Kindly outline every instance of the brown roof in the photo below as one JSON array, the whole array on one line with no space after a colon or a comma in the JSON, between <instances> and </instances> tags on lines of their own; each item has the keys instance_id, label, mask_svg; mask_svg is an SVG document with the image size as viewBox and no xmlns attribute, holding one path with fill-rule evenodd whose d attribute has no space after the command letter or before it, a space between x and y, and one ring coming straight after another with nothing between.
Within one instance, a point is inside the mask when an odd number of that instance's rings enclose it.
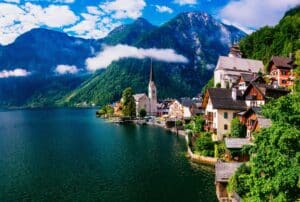
<instances>
[{"instance_id":1,"label":"brown roof","mask_svg":"<svg viewBox=\"0 0 300 202\"><path fill-rule=\"evenodd\" d=\"M243 163L236 163L238 162L231 163L227 163L219 161L218 161L215 166L215 170L216 174L215 177L216 182L228 182L230 178L235 172Z\"/></svg>"},{"instance_id":2,"label":"brown roof","mask_svg":"<svg viewBox=\"0 0 300 202\"><path fill-rule=\"evenodd\" d=\"M287 57L276 56L272 56L271 61L269 62L273 62L276 67L286 68L291 69L289 68L293 68L293 60L291 58Z\"/></svg>"},{"instance_id":3,"label":"brown roof","mask_svg":"<svg viewBox=\"0 0 300 202\"><path fill-rule=\"evenodd\" d=\"M251 82L245 91L243 96L244 96L245 99L247 99L247 94L249 90L250 90L252 86L258 90L265 98L278 98L282 96L286 95L290 92L288 90L279 88L274 88L274 86L265 84L263 83L257 83Z\"/></svg>"},{"instance_id":4,"label":"brown roof","mask_svg":"<svg viewBox=\"0 0 300 202\"><path fill-rule=\"evenodd\" d=\"M233 100L232 97L232 89L216 88L209 88L208 91L209 96L211 100L214 109L222 109L241 110L245 110L247 107L245 103L245 101L240 99L240 98L242 94L240 93L242 92L237 90L237 100Z\"/></svg>"}]
</instances>

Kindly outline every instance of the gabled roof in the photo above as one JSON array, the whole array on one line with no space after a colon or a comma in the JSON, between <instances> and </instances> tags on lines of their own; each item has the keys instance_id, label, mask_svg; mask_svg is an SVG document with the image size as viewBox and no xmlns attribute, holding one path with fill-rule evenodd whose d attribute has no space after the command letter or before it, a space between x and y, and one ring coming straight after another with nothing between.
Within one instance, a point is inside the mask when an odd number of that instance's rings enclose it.
<instances>
[{"instance_id":1,"label":"gabled roof","mask_svg":"<svg viewBox=\"0 0 300 202\"><path fill-rule=\"evenodd\" d=\"M270 63L272 63L277 67L281 68L285 68L289 69L293 68L293 60L291 58L287 57L276 56L272 56L271 61L270 59Z\"/></svg>"},{"instance_id":2,"label":"gabled roof","mask_svg":"<svg viewBox=\"0 0 300 202\"><path fill-rule=\"evenodd\" d=\"M228 182L230 178L235 172L243 163L231 162L233 163L227 163L219 161L218 161L215 166L215 174L216 172L215 178L216 182Z\"/></svg>"},{"instance_id":3,"label":"gabled roof","mask_svg":"<svg viewBox=\"0 0 300 202\"><path fill-rule=\"evenodd\" d=\"M216 67L216 70L224 69L238 71L251 72L258 73L259 71L263 71L264 66L262 62L263 61L248 59L240 58L236 57L232 57L220 56Z\"/></svg>"},{"instance_id":4,"label":"gabled roof","mask_svg":"<svg viewBox=\"0 0 300 202\"><path fill-rule=\"evenodd\" d=\"M242 72L241 77L244 81L244 82L248 82L248 83L252 81L252 80L256 78L257 74L256 73L252 74L247 73L243 73Z\"/></svg>"},{"instance_id":5,"label":"gabled roof","mask_svg":"<svg viewBox=\"0 0 300 202\"><path fill-rule=\"evenodd\" d=\"M252 87L257 89L259 93L261 93L264 98L278 98L285 95L289 93L289 91L285 89L278 88L274 88L274 86L265 84L263 83L259 83L251 82L244 92L243 97L246 98L248 93Z\"/></svg>"},{"instance_id":6,"label":"gabled roof","mask_svg":"<svg viewBox=\"0 0 300 202\"><path fill-rule=\"evenodd\" d=\"M141 94L137 94L133 95L133 96L135 100L135 101L139 101L141 98L146 97L148 96L144 93L139 93Z\"/></svg>"},{"instance_id":7,"label":"gabled roof","mask_svg":"<svg viewBox=\"0 0 300 202\"><path fill-rule=\"evenodd\" d=\"M250 139L246 138L225 138L225 142L226 148L231 149L240 149L245 145L249 145L250 143Z\"/></svg>"},{"instance_id":8,"label":"gabled roof","mask_svg":"<svg viewBox=\"0 0 300 202\"><path fill-rule=\"evenodd\" d=\"M213 108L218 109L240 110L246 110L247 107L245 101L240 99L241 95L242 95L240 90L239 92L237 89L237 100L233 100L232 95L232 89L216 88L209 88L208 90L208 94L213 106Z\"/></svg>"}]
</instances>

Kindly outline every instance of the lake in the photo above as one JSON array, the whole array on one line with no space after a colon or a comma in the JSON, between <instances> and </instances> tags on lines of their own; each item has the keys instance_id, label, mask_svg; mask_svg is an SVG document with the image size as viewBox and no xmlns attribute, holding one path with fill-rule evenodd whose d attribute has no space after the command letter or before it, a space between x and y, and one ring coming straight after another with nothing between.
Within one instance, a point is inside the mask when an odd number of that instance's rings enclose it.
<instances>
[{"instance_id":1,"label":"lake","mask_svg":"<svg viewBox=\"0 0 300 202\"><path fill-rule=\"evenodd\" d=\"M0 201L75 201L144 202L153 202L168 201L173 202L216 201L214 181L214 175L200 166L189 161L186 157L186 146L184 138L175 135L160 128L150 126L122 125L107 123L103 120L96 118L94 109L41 109L39 110L30 110L0 111Z\"/></svg>"}]
</instances>

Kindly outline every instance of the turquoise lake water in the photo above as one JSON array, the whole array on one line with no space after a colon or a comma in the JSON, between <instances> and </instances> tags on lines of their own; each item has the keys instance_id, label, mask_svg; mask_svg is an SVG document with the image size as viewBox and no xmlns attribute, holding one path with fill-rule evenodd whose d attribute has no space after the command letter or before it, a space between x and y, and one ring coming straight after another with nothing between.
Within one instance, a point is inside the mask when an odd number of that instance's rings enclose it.
<instances>
[{"instance_id":1,"label":"turquoise lake water","mask_svg":"<svg viewBox=\"0 0 300 202\"><path fill-rule=\"evenodd\" d=\"M186 157L186 148L184 139L157 127L128 125L126 126L111 124L95 117L95 109L44 109L42 110L32 110L0 111L0 201L52 201L97 201L120 202L124 201L133 202L158 202L162 201L171 202L216 201L214 182L214 175L206 171L200 166L189 161Z\"/></svg>"}]
</instances>

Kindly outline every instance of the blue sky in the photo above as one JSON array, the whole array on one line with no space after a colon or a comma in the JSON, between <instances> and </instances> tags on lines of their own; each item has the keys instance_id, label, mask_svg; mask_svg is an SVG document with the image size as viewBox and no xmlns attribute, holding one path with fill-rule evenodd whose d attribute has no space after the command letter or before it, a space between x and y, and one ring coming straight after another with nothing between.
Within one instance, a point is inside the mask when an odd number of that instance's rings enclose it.
<instances>
[{"instance_id":1,"label":"blue sky","mask_svg":"<svg viewBox=\"0 0 300 202\"><path fill-rule=\"evenodd\" d=\"M109 31L122 24L131 22L139 17L144 17L153 24L160 25L182 12L191 11L203 11L208 13L227 24L232 24L248 32L259 28L266 25L275 25L287 10L297 5L300 0L199 0L104 0L8 0L0 0L0 44L5 45L12 43L17 37L31 29L39 27L47 28L65 32L71 35L86 38L103 38Z\"/></svg>"}]
</instances>

